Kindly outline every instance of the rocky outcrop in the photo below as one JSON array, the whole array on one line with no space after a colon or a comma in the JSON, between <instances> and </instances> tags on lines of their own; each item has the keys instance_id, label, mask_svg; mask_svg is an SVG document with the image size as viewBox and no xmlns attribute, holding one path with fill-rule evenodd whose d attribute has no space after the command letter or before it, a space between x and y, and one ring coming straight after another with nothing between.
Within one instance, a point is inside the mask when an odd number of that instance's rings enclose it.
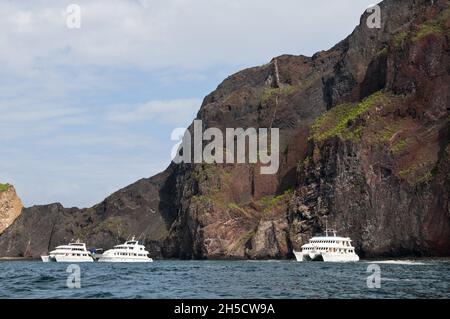
<instances>
[{"instance_id":1,"label":"rocky outcrop","mask_svg":"<svg viewBox=\"0 0 450 319\"><path fill-rule=\"evenodd\" d=\"M359 251L363 256L446 255L450 254L450 211L449 207L450 181L449 153L450 127L449 119L450 93L450 45L449 41L450 13L447 2L440 2L426 8L419 18L397 30L381 52L373 58L368 71L384 77L382 90L359 102L338 105L315 121L310 138L309 152L299 171L299 186L290 210L292 223L291 233L294 246L299 248L313 232L323 228L326 220L350 235L356 243ZM368 74L367 79L376 77ZM367 85L375 90L377 86Z\"/></svg>"},{"instance_id":2,"label":"rocky outcrop","mask_svg":"<svg viewBox=\"0 0 450 319\"><path fill-rule=\"evenodd\" d=\"M13 223L20 214L22 210L23 206L21 200L17 195L15 190L13 186L8 184L0 184L0 234Z\"/></svg>"},{"instance_id":3,"label":"rocky outcrop","mask_svg":"<svg viewBox=\"0 0 450 319\"><path fill-rule=\"evenodd\" d=\"M435 255L448 254L450 241L448 205L448 182L444 182L446 173L439 174L436 165L446 160L442 150L448 146L448 134L445 128L448 121L448 2L410 1L384 1L382 5L383 22L380 30L367 28L365 15L351 36L328 51L319 53L310 58L301 56L280 56L266 66L245 70L225 80L216 91L206 97L198 116L209 127L280 127L282 166L277 176L258 175L258 166L181 166L177 168L178 193L175 198L181 209L165 244L166 255L188 258L285 258L315 232L323 231L326 218L343 232L354 236L360 254L367 256ZM383 178L379 184L371 174L372 169ZM340 117L341 122L328 124L323 118L335 119ZM398 221L409 224L402 230L396 231ZM406 142L408 136L416 139L416 143ZM390 185L382 184L389 177ZM441 171L449 171L446 165Z\"/></svg>"},{"instance_id":4,"label":"rocky outcrop","mask_svg":"<svg viewBox=\"0 0 450 319\"><path fill-rule=\"evenodd\" d=\"M143 179L112 195L96 206L87 209L65 208L59 204L55 204L25 208L15 223L0 236L0 256L15 257L30 257L37 258L57 245L78 239L85 241L89 247L108 248L125 240L133 235L144 241L154 257L161 257L160 244L166 237L176 213L169 198L171 190L167 171L150 179Z\"/></svg>"},{"instance_id":5,"label":"rocky outcrop","mask_svg":"<svg viewBox=\"0 0 450 319\"><path fill-rule=\"evenodd\" d=\"M362 15L360 24L349 37L328 51L320 52L311 57L286 55L278 57L266 65L245 70L229 77L213 92L205 98L197 117L202 120L205 128L247 127L276 127L280 129L280 169L276 175L260 175L260 164L218 165L196 164L172 164L160 175L140 181L112 195L100 204L88 209L66 209L58 205L28 208L0 238L0 256L37 256L53 246L77 237L87 241L89 245L108 247L132 234L140 235L155 257L179 258L287 258L312 234L324 230L325 219L353 238L360 254L365 256L448 255L450 251L449 168L449 5L448 1L408 0L387 0L382 3L382 29L369 29L366 23L369 14Z\"/></svg>"}]
</instances>

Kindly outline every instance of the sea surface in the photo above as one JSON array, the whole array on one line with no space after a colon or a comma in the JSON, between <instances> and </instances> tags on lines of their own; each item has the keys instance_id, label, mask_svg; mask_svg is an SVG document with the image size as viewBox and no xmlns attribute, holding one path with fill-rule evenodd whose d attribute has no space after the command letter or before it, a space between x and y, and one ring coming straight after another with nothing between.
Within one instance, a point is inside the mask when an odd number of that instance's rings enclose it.
<instances>
[{"instance_id":1,"label":"sea surface","mask_svg":"<svg viewBox=\"0 0 450 319\"><path fill-rule=\"evenodd\" d=\"M143 264L124 264L90 263L80 264L80 288L67 288L68 277L71 287L75 281L67 271L69 264L51 263L44 263L36 261L0 261L0 298L186 298L288 298L450 298L450 259L442 260L427 259L410 261L364 261L357 263L300 263L293 261L159 261ZM381 277L379 288L376 288L378 270Z\"/></svg>"}]
</instances>

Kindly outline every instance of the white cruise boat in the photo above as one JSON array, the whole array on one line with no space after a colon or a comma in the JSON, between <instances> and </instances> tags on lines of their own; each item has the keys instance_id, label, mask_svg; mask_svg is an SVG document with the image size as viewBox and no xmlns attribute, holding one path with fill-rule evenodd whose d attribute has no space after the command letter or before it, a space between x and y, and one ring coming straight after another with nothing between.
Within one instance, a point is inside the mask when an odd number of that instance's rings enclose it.
<instances>
[{"instance_id":1,"label":"white cruise boat","mask_svg":"<svg viewBox=\"0 0 450 319\"><path fill-rule=\"evenodd\" d=\"M145 250L145 246L139 244L138 240L133 237L131 240L127 241L123 244L114 246L113 248L106 251L99 257L98 261L101 262L152 262L153 260L149 256L149 252Z\"/></svg>"},{"instance_id":2,"label":"white cruise boat","mask_svg":"<svg viewBox=\"0 0 450 319\"><path fill-rule=\"evenodd\" d=\"M91 254L86 248L86 243L81 243L78 239L76 242L70 243L68 245L64 245L58 246L46 256L41 256L42 262L71 262L75 263L84 262L93 262L94 260L91 255Z\"/></svg>"},{"instance_id":3,"label":"white cruise boat","mask_svg":"<svg viewBox=\"0 0 450 319\"><path fill-rule=\"evenodd\" d=\"M351 243L351 239L347 237L338 237L335 230L326 229L325 236L316 236L310 239L309 243L302 246L300 252L294 251L297 261L313 261L336 262L355 262L359 261L359 256L355 253L355 249Z\"/></svg>"}]
</instances>

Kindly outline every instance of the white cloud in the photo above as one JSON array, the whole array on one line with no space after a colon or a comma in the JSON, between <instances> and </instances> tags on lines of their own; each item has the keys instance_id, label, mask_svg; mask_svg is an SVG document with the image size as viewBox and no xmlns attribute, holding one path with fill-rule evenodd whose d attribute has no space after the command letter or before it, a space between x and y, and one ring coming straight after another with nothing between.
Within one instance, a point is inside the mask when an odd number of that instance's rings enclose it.
<instances>
[{"instance_id":1,"label":"white cloud","mask_svg":"<svg viewBox=\"0 0 450 319\"><path fill-rule=\"evenodd\" d=\"M76 108L64 107L42 107L42 105L36 105L30 104L25 108L17 107L6 109L0 103L0 112L2 112L2 117L0 122L7 122L5 123L18 122L22 123L27 122L37 122L45 120L54 120L60 118L64 118L68 116L80 114L82 111Z\"/></svg>"},{"instance_id":2,"label":"white cloud","mask_svg":"<svg viewBox=\"0 0 450 319\"><path fill-rule=\"evenodd\" d=\"M176 100L158 101L153 101L133 106L120 106L106 116L107 120L114 123L131 123L151 120L160 123L172 125L186 125L186 119L193 119L201 104L201 100L197 99L174 99Z\"/></svg>"},{"instance_id":3,"label":"white cloud","mask_svg":"<svg viewBox=\"0 0 450 319\"><path fill-rule=\"evenodd\" d=\"M98 131L94 133L87 133L59 134L55 136L49 136L37 140L36 145L47 147L56 147L65 149L70 148L77 148L94 146L95 147L102 147L110 150L140 148L158 149L159 141L154 139L151 135L135 134L128 133L118 129L111 129L109 130L100 130L102 133Z\"/></svg>"},{"instance_id":4,"label":"white cloud","mask_svg":"<svg viewBox=\"0 0 450 319\"><path fill-rule=\"evenodd\" d=\"M357 22L360 15L371 1L365 0L343 0L338 2L295 0L282 0L275 2L255 0L232 1L228 0L173 0L157 1L115 0L103 1L81 0L77 1L82 10L82 29L66 29L64 14L68 1L36 1L8 1L0 3L0 43L2 47L0 62L8 67L28 68L43 63L57 65L63 64L115 66L119 65L143 68L206 68L212 65L229 64L235 65L261 63L266 61L274 55L288 52L310 54L317 50L333 45L337 38L348 34Z\"/></svg>"}]
</instances>

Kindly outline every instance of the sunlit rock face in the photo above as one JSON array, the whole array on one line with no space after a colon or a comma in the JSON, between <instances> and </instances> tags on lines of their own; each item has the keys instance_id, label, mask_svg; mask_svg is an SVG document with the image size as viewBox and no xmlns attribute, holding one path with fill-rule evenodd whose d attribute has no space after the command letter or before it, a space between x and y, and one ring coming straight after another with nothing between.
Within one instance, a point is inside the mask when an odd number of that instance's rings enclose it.
<instances>
[{"instance_id":1,"label":"sunlit rock face","mask_svg":"<svg viewBox=\"0 0 450 319\"><path fill-rule=\"evenodd\" d=\"M13 186L8 184L0 184L0 234L4 232L4 230L10 226L16 219L21 213L23 207L22 203L20 199L17 195L15 190Z\"/></svg>"}]
</instances>

